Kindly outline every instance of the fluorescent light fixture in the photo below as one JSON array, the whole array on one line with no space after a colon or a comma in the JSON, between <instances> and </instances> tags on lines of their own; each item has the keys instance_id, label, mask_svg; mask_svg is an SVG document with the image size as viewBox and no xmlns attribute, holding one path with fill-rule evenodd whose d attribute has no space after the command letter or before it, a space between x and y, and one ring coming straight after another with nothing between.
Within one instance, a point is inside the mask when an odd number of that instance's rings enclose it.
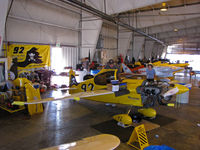
<instances>
[{"instance_id":1,"label":"fluorescent light fixture","mask_svg":"<svg viewBox=\"0 0 200 150\"><path fill-rule=\"evenodd\" d=\"M168 10L166 9L168 8L161 8L160 11L164 11L163 12Z\"/></svg>"},{"instance_id":2,"label":"fluorescent light fixture","mask_svg":"<svg viewBox=\"0 0 200 150\"><path fill-rule=\"evenodd\" d=\"M166 3L162 3L162 9L161 7L160 11L167 11Z\"/></svg>"},{"instance_id":3,"label":"fluorescent light fixture","mask_svg":"<svg viewBox=\"0 0 200 150\"><path fill-rule=\"evenodd\" d=\"M174 31L175 32L177 32L179 30L175 28Z\"/></svg>"}]
</instances>

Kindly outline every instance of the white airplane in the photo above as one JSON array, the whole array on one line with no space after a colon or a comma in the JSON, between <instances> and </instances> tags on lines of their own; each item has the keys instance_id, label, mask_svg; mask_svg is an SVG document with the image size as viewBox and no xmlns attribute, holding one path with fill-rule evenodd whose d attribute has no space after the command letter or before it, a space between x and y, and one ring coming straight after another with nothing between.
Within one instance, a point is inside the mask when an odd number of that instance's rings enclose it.
<instances>
[{"instance_id":1,"label":"white airplane","mask_svg":"<svg viewBox=\"0 0 200 150\"><path fill-rule=\"evenodd\" d=\"M158 77L163 78L173 77L173 75L177 72L181 71L185 68L173 66L154 66L154 69L156 73L157 78ZM125 73L133 73L132 69L127 66L124 64L122 64L122 67ZM141 67L143 68L139 68L137 71L138 73L142 75L146 75L146 67Z\"/></svg>"}]
</instances>

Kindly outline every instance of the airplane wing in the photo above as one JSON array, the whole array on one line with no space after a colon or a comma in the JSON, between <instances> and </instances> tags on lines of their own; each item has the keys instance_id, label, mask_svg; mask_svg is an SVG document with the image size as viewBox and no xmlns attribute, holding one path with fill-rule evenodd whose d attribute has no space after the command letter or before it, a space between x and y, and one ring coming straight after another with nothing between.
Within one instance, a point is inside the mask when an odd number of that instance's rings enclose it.
<instances>
[{"instance_id":1,"label":"airplane wing","mask_svg":"<svg viewBox=\"0 0 200 150\"><path fill-rule=\"evenodd\" d=\"M68 143L60 145L47 148L41 149L44 150L109 150L113 149L112 150L119 146L120 142L120 139L117 137L113 135L109 134L100 134L95 136L83 138L82 140L77 141L70 143Z\"/></svg>"},{"instance_id":2,"label":"airplane wing","mask_svg":"<svg viewBox=\"0 0 200 150\"><path fill-rule=\"evenodd\" d=\"M45 103L53 101L62 100L69 100L73 99L79 101L80 99L81 98L90 97L109 94L115 93L114 92L106 90L95 90L97 91L86 92L82 92L78 93L70 94L66 96L60 97L53 97L42 99L36 99L29 102L15 101L11 104L15 105L19 105L34 104Z\"/></svg>"},{"instance_id":3,"label":"airplane wing","mask_svg":"<svg viewBox=\"0 0 200 150\"><path fill-rule=\"evenodd\" d=\"M155 66L154 68L156 72L156 76L161 77L173 77L174 73L178 72L183 70L184 69L180 67L176 67L164 66Z\"/></svg>"}]
</instances>

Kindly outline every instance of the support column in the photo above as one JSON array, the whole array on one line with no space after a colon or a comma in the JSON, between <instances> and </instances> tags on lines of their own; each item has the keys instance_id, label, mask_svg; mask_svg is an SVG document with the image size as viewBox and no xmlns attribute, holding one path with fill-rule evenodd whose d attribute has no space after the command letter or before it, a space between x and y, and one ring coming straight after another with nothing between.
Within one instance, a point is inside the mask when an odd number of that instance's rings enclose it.
<instances>
[{"instance_id":1,"label":"support column","mask_svg":"<svg viewBox=\"0 0 200 150\"><path fill-rule=\"evenodd\" d=\"M5 25L6 19L8 8L8 0L0 0L0 56L3 56L2 47L3 39L5 31Z\"/></svg>"}]
</instances>

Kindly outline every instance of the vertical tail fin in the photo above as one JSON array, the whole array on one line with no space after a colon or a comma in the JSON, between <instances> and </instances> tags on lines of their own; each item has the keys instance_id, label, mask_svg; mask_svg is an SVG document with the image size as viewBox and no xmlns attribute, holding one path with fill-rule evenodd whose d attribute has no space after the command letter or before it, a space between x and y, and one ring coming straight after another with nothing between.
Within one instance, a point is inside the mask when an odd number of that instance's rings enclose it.
<instances>
[{"instance_id":1,"label":"vertical tail fin","mask_svg":"<svg viewBox=\"0 0 200 150\"><path fill-rule=\"evenodd\" d=\"M41 99L40 94L39 88L37 89L35 89L31 83L26 83L25 86L27 101L28 102L32 102L32 101ZM43 111L43 105L41 104L30 104L32 105L28 105L28 111L30 115L33 115L38 113L42 113Z\"/></svg>"},{"instance_id":2,"label":"vertical tail fin","mask_svg":"<svg viewBox=\"0 0 200 150\"><path fill-rule=\"evenodd\" d=\"M76 85L77 87L78 83L78 81L77 83L75 76L75 72L71 69L70 68L69 75L69 87L74 86L72 85Z\"/></svg>"},{"instance_id":3,"label":"vertical tail fin","mask_svg":"<svg viewBox=\"0 0 200 150\"><path fill-rule=\"evenodd\" d=\"M122 62L122 67L124 72L127 73L132 73L132 71L127 67L129 66L127 66L123 63Z\"/></svg>"}]
</instances>

